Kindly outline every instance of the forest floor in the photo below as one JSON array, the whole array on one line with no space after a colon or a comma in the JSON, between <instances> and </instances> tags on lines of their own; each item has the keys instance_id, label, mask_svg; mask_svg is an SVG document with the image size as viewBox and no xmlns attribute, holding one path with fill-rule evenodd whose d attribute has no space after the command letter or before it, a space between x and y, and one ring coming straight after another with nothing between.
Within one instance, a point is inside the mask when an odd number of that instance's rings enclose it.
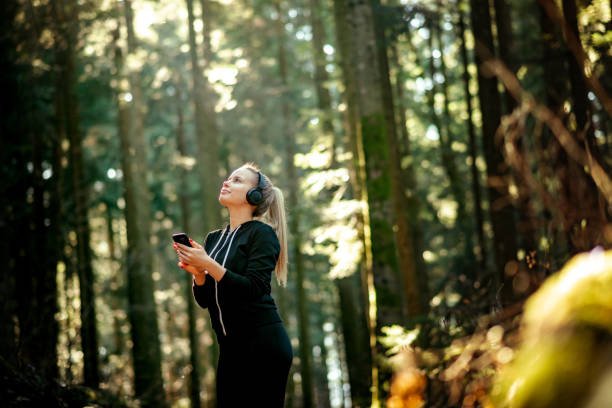
<instances>
[{"instance_id":1,"label":"forest floor","mask_svg":"<svg viewBox=\"0 0 612 408\"><path fill-rule=\"evenodd\" d=\"M77 385L63 385L54 380L48 380L32 366L15 367L0 357L0 405L5 408L32 408L36 407L57 408L107 407L112 408L128 408L130 405L116 396L104 391Z\"/></svg>"}]
</instances>

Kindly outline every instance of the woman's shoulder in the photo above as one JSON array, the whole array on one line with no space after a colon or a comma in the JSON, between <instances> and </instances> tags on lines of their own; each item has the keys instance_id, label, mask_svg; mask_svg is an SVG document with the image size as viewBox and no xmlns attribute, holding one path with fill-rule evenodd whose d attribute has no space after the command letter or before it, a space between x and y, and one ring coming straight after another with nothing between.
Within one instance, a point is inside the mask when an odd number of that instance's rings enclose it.
<instances>
[{"instance_id":1,"label":"woman's shoulder","mask_svg":"<svg viewBox=\"0 0 612 408\"><path fill-rule=\"evenodd\" d=\"M248 222L249 226L253 233L257 233L259 234L261 233L268 234L271 232L275 234L276 234L272 226L269 224L263 221L256 219Z\"/></svg>"},{"instance_id":2,"label":"woman's shoulder","mask_svg":"<svg viewBox=\"0 0 612 408\"><path fill-rule=\"evenodd\" d=\"M264 242L269 242L277 246L279 245L279 241L276 233L272 226L262 221L258 220L252 220L250 224L251 233L249 235L251 242L256 241L259 243Z\"/></svg>"},{"instance_id":3,"label":"woman's shoulder","mask_svg":"<svg viewBox=\"0 0 612 408\"><path fill-rule=\"evenodd\" d=\"M220 228L209 232L205 237L204 242L209 242L209 240L214 239L220 235L225 228Z\"/></svg>"}]
</instances>

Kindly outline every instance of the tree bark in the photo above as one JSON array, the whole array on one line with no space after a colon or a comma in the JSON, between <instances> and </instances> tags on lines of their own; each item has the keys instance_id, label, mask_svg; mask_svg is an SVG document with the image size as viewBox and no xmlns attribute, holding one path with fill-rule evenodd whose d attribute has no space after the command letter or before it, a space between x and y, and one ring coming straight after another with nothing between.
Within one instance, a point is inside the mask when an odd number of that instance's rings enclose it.
<instances>
[{"instance_id":1,"label":"tree bark","mask_svg":"<svg viewBox=\"0 0 612 408\"><path fill-rule=\"evenodd\" d=\"M120 86L129 86L119 90L118 101L119 134L121 142L121 159L125 183L125 211L128 244L127 253L128 311L130 320L133 346L132 351L134 367L134 385L135 395L145 405L153 407L166 407L161 370L161 355L156 307L153 294L154 286L152 276L152 257L150 241L150 221L149 194L147 180L146 146L143 131L143 101L138 72L131 72L126 74L121 50L117 46L115 57ZM128 54L135 54L137 46L133 26L131 0L125 0L124 14L127 31Z\"/></svg>"},{"instance_id":2,"label":"tree bark","mask_svg":"<svg viewBox=\"0 0 612 408\"><path fill-rule=\"evenodd\" d=\"M399 152L400 168L402 160L409 158L408 163L404 169L401 169L405 181L406 191L406 209L407 210L414 243L415 253L422 254L425 249L424 236L423 228L419 221L419 212L421 205L417 192L417 183L415 178L414 163L412 156L409 132L407 127L406 110L404 106L404 87L403 82L404 72L397 53L397 48L395 44L390 44L390 57L396 70L395 87L397 114L397 121L396 125L401 135L398 141L397 151ZM415 261L418 269L422 274L426 273L426 266L422 256L417 256Z\"/></svg>"},{"instance_id":3,"label":"tree bark","mask_svg":"<svg viewBox=\"0 0 612 408\"><path fill-rule=\"evenodd\" d=\"M201 404L200 397L200 370L199 345L196 328L196 314L195 303L193 299L193 279L191 275L187 274L184 278L185 282L185 293L187 304L188 326L188 335L190 347L190 365L188 391L192 408L200 408ZM184 231L189 235L191 230L191 212L189 203L190 199L187 186L188 170L184 167L179 168L179 177L180 181L179 186L179 197L181 212L181 224ZM182 101L181 83L178 81L175 92L177 112L178 124L176 132L176 140L178 152L182 159L188 156L184 127L183 100Z\"/></svg>"},{"instance_id":4,"label":"tree bark","mask_svg":"<svg viewBox=\"0 0 612 408\"><path fill-rule=\"evenodd\" d=\"M480 272L477 278L482 278L485 274L487 270L487 247L484 232L484 215L482 209L482 198L479 173L476 163L478 157L476 143L476 138L473 120L472 96L470 90L470 83L469 64L465 36L465 25L462 8L458 0L457 11L459 15L459 35L461 46L461 57L463 69L462 76L465 96L467 116L467 122L469 142L469 149L471 160L471 166L470 164L472 190L476 220L476 227L479 249L479 256Z\"/></svg>"},{"instance_id":5,"label":"tree bark","mask_svg":"<svg viewBox=\"0 0 612 408\"><path fill-rule=\"evenodd\" d=\"M369 351L370 347L367 323L364 310L366 303L361 294L361 286L359 274L354 274L349 276L335 280L340 300L340 317L345 348L352 402L353 407L369 407L371 403L371 387L372 355Z\"/></svg>"},{"instance_id":6,"label":"tree bark","mask_svg":"<svg viewBox=\"0 0 612 408\"><path fill-rule=\"evenodd\" d=\"M487 179L490 215L494 239L494 251L496 271L495 277L500 285L501 299L497 299L504 305L511 304L515 299L512 280L513 276L505 273L506 265L515 261L517 250L515 220L508 190L508 170L505 165L501 151L496 142L496 134L501 118L501 103L497 80L491 76L484 65L494 54L494 48L488 0L470 0L471 10L472 31L476 41L475 48L475 61L477 66L478 80L478 92L482 117L482 130L484 154L487 167Z\"/></svg>"},{"instance_id":7,"label":"tree bark","mask_svg":"<svg viewBox=\"0 0 612 408\"><path fill-rule=\"evenodd\" d=\"M370 0L371 15L375 42L375 54L377 63L378 77L382 103L381 107L384 119L384 127L377 130L384 130L389 160L389 168L391 179L391 199L393 206L393 214L396 250L399 256L399 266L402 278L403 294L406 303L408 324L411 324L410 319L424 315L428 309L428 295L426 265L419 250L414 241L414 227L410 216L406 193L407 187L401 168L393 98L390 77L387 49L387 41L383 21L377 13L381 8L380 0ZM364 77L363 83L367 84L370 80ZM367 110L362 110L362 114L370 115ZM410 210L418 212L418 207ZM412 201L413 208L416 203Z\"/></svg>"},{"instance_id":8,"label":"tree bark","mask_svg":"<svg viewBox=\"0 0 612 408\"><path fill-rule=\"evenodd\" d=\"M500 58L512 73L516 75L517 63L514 48L514 38L512 30L512 16L506 0L494 0L495 17ZM527 254L534 253L537 248L534 235L536 222L533 211L531 198L529 194L521 194L517 200L520 238L522 248ZM505 112L508 115L512 113L517 105L516 101L509 91L505 90L504 94ZM522 138L518 140L518 148L521 152L526 150L525 142Z\"/></svg>"},{"instance_id":9,"label":"tree bark","mask_svg":"<svg viewBox=\"0 0 612 408\"><path fill-rule=\"evenodd\" d=\"M72 177L75 211L77 243L77 261L79 281L81 329L81 344L83 352L84 370L84 384L96 389L100 383L98 351L96 313L94 291L94 277L90 244L90 232L88 214L88 199L89 193L85 180L79 107L76 93L77 77L77 64L74 46L78 39L78 5L72 1L59 1L55 6L56 15L60 25L58 44L58 52L59 74L61 78L64 120L69 146L70 161L72 166Z\"/></svg>"},{"instance_id":10,"label":"tree bark","mask_svg":"<svg viewBox=\"0 0 612 408\"><path fill-rule=\"evenodd\" d=\"M441 87L443 99L443 113L444 121L439 131L439 139L440 143L442 164L447 174L449 181L452 194L457 203L457 215L456 222L458 229L463 237L464 254L467 261L467 266L464 270L469 282L473 282L475 277L474 268L476 265L476 261L473 250L472 231L470 227L470 218L467 212L466 205L466 195L462 185L461 177L457 165L457 158L452 148L453 137L450 124L452 119L450 114L449 103L448 83L449 79L444 58L444 47L439 20L440 16L436 14L431 17L430 49L433 54L433 37L435 36L440 54L440 70L443 80ZM430 65L433 87L431 92L435 92L437 88L435 84L435 66L432 53ZM432 110L432 115L437 116L435 110L435 96L430 103Z\"/></svg>"},{"instance_id":11,"label":"tree bark","mask_svg":"<svg viewBox=\"0 0 612 408\"><path fill-rule=\"evenodd\" d=\"M331 112L332 112L331 101L331 96L328 87L329 76L326 70L326 58L323 47L325 46L324 29L321 17L321 8L319 0L310 0L310 18L312 30L312 40L314 67L314 82L321 125L322 132L330 142L330 150L331 154L330 167L335 167L337 162L336 153L336 138L333 126Z\"/></svg>"},{"instance_id":12,"label":"tree bark","mask_svg":"<svg viewBox=\"0 0 612 408\"><path fill-rule=\"evenodd\" d=\"M195 19L193 7L193 0L186 0L188 15L189 44L193 83L194 119L196 131L197 147L197 162L201 196L202 213L203 217L202 223L203 231L210 231L221 224L221 215L217 201L217 195L220 183L219 168L219 154L216 125L214 118L214 106L205 98L211 95L207 92L208 84L203 78L197 49L194 23ZM209 23L203 29L208 30Z\"/></svg>"},{"instance_id":13,"label":"tree bark","mask_svg":"<svg viewBox=\"0 0 612 408\"><path fill-rule=\"evenodd\" d=\"M299 347L302 393L302 403L304 408L314 407L312 357L312 350L306 292L304 285L305 280L304 271L304 265L301 248L302 244L302 235L300 229L300 211L297 187L299 183L299 177L294 163L295 149L295 141L290 129L290 124L292 120L288 89L289 88L287 62L287 57L284 22L281 0L276 0L274 4L277 15L275 26L277 38L279 42L278 57L278 64L281 90L282 106L282 134L285 141L286 153L287 178L289 186L288 205L292 210L292 216L289 221L289 227L293 242L292 261L296 275L296 291L298 306L299 338Z\"/></svg>"},{"instance_id":14,"label":"tree bark","mask_svg":"<svg viewBox=\"0 0 612 408\"><path fill-rule=\"evenodd\" d=\"M363 245L362 261L360 267L360 291L363 295L363 318L366 324L368 341L360 348L357 342L354 348L348 345L349 339L345 337L347 360L352 399L355 406L379 406L378 393L378 373L376 341L376 295L373 274L373 260L370 221L370 213L366 183L365 155L361 132L356 68L353 64L354 58L353 36L349 20L347 18L349 7L348 0L334 1L334 19L336 26L336 35L345 90L344 96L347 107L345 118L345 128L352 159L349 168L351 172L351 184L354 197L362 203L358 223L359 232ZM351 298L351 291L339 290L340 296L346 300ZM343 320L343 332L349 329L348 320ZM357 333L359 323L353 327ZM362 319L356 319L357 323Z\"/></svg>"}]
</instances>

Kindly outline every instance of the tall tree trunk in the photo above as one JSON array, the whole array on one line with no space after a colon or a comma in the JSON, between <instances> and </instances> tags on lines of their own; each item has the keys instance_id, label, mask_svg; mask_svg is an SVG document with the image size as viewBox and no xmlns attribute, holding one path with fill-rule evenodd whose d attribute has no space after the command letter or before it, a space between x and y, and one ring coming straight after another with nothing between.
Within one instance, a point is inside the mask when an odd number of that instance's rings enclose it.
<instances>
[{"instance_id":1,"label":"tall tree trunk","mask_svg":"<svg viewBox=\"0 0 612 408\"><path fill-rule=\"evenodd\" d=\"M288 282L286 287L278 286L276 288L276 294L273 293L273 296L277 301L279 311L282 321L288 324L291 322L289 310L295 310L295 308L290 306L289 305L291 290L290 286L292 282ZM292 363L288 377L286 391L285 407L289 408L294 406L295 386L293 375L296 369L296 365ZM288 332L291 333L291 328L287 327Z\"/></svg>"},{"instance_id":2,"label":"tall tree trunk","mask_svg":"<svg viewBox=\"0 0 612 408\"><path fill-rule=\"evenodd\" d=\"M466 104L469 145L469 149L471 160L471 166L470 164L472 190L476 220L476 227L479 249L479 256L480 272L477 277L482 279L487 269L487 248L484 233L484 217L482 209L482 198L479 173L477 166L477 156L476 138L473 120L472 96L470 90L470 83L469 64L465 36L465 24L461 7L460 0L457 2L457 11L459 15L459 35L461 46L461 57L463 69L462 75Z\"/></svg>"},{"instance_id":3,"label":"tall tree trunk","mask_svg":"<svg viewBox=\"0 0 612 408\"><path fill-rule=\"evenodd\" d=\"M55 221L46 208L44 195L49 192L42 173L42 156L44 147L43 132L36 128L32 134L33 192L33 217L30 229L33 234L30 238L34 243L34 250L29 256L29 260L38 259L39 263L31 270L36 273L32 277L32 284L36 298L35 320L31 321L37 325L31 327L32 333L36 333L35 342L31 343L30 355L35 356L36 360L29 362L37 367L46 378L58 378L57 359L57 344L58 326L55 317L58 309L57 298L56 270L57 260L50 257L55 250L54 237L48 237L49 231L44 220L49 216L49 221L55 225ZM50 200L54 199L52 190Z\"/></svg>"},{"instance_id":4,"label":"tall tree trunk","mask_svg":"<svg viewBox=\"0 0 612 408\"><path fill-rule=\"evenodd\" d=\"M351 171L351 183L354 197L362 203L358 222L359 234L363 244L362 261L360 267L360 289L364 313L359 318L351 320L343 319L343 331L353 328L358 334L360 322L365 321L367 329L367 343L361 344L357 341L352 348L348 343L348 337L345 338L347 359L350 375L351 394L355 406L379 406L378 389L379 389L376 338L376 295L374 282L370 214L368 195L366 184L366 172L364 148L360 124L359 99L356 68L353 64L354 58L353 36L347 15L349 10L349 0L334 1L334 19L336 26L336 35L345 88L345 99L347 107L345 118L345 127L348 138L348 144L352 154ZM350 303L351 290L339 290L341 298Z\"/></svg>"},{"instance_id":5,"label":"tall tree trunk","mask_svg":"<svg viewBox=\"0 0 612 408\"><path fill-rule=\"evenodd\" d=\"M316 377L316 388L314 386L316 407L319 408L331 408L330 391L328 378L327 353L327 348L325 344L325 333L324 329L325 321L325 316L321 310L318 314L316 323L317 327L320 331L317 336L319 340L317 345L320 351L320 352L314 362ZM324 308L322 304L320 308Z\"/></svg>"},{"instance_id":6,"label":"tall tree trunk","mask_svg":"<svg viewBox=\"0 0 612 408\"><path fill-rule=\"evenodd\" d=\"M201 404L200 399L200 371L199 346L196 328L196 318L195 303L192 298L193 282L191 275L187 274L185 277L185 294L187 302L188 326L188 333L190 348L190 365L188 389L192 408L200 408ZM183 165L179 171L179 177L180 181L179 188L180 193L181 223L182 227L188 235L191 229L191 214L189 202L190 200L187 183L188 175L188 171ZM178 122L176 133L177 150L182 159L188 156L186 139L184 129L184 117L182 105L183 104L181 88L181 81L179 80L176 86L176 102Z\"/></svg>"},{"instance_id":7,"label":"tall tree trunk","mask_svg":"<svg viewBox=\"0 0 612 408\"><path fill-rule=\"evenodd\" d=\"M209 231L221 224L221 216L216 199L219 185L219 154L213 106L205 99L207 83L203 79L196 42L196 35L194 25L195 19L193 7L193 0L186 0L188 15L189 44L193 82L194 118L196 132L198 173L201 193L202 217L203 231ZM205 26L205 30L210 28Z\"/></svg>"},{"instance_id":8,"label":"tall tree trunk","mask_svg":"<svg viewBox=\"0 0 612 408\"><path fill-rule=\"evenodd\" d=\"M300 368L301 368L303 408L309 408L314 406L313 391L312 349L310 335L310 329L305 286L304 265L302 254L302 237L300 229L300 211L297 187L299 183L299 177L294 163L295 149L295 140L290 130L291 114L289 95L289 86L287 64L287 54L285 40L283 14L280 0L276 0L274 4L277 15L275 25L277 38L279 42L278 63L281 88L283 138L286 144L287 179L289 186L288 206L292 209L292 216L289 222L289 227L293 241L293 265L295 265L296 279L296 287L298 307Z\"/></svg>"},{"instance_id":9,"label":"tall tree trunk","mask_svg":"<svg viewBox=\"0 0 612 408\"><path fill-rule=\"evenodd\" d=\"M543 52L542 64L542 79L544 86L544 104L555 114L560 117L565 116L563 112L563 105L569 97L569 83L565 57L559 29L540 2L538 2L539 13L540 39ZM570 183L568 169L569 159L562 147L549 129L543 129L542 138L538 148L534 149L537 155L538 161L542 164L539 169L543 176L552 179L558 179L561 186L559 197L558 210L567 216L571 213L568 209L570 197L567 193ZM565 223L556 226L554 221L556 217L555 209L545 207L544 216L548 223L554 225L552 229L559 237L552 237L552 241L558 244L571 245ZM557 261L553 256L548 255L542 262L549 262L552 269Z\"/></svg>"},{"instance_id":10,"label":"tall tree trunk","mask_svg":"<svg viewBox=\"0 0 612 408\"><path fill-rule=\"evenodd\" d=\"M150 241L150 213L147 174L146 146L143 131L143 101L138 72L131 72L126 74L129 79L129 89L119 89L118 101L119 133L121 144L121 158L125 184L125 213L128 245L127 253L128 311L130 320L133 346L132 350L134 369L134 385L135 395L145 405L153 407L162 407L166 406L161 370L161 355L156 307L153 294L154 284L152 277L152 257ZM135 54L137 46L134 33L131 0L126 0L124 12L128 38L128 54ZM117 46L115 57L120 86L125 84L125 69L121 50Z\"/></svg>"},{"instance_id":11,"label":"tall tree trunk","mask_svg":"<svg viewBox=\"0 0 612 408\"><path fill-rule=\"evenodd\" d=\"M330 150L331 154L330 167L335 167L337 162L336 153L336 138L333 126L331 112L332 112L331 101L331 96L327 84L329 76L326 70L326 57L324 52L325 36L323 24L321 16L321 8L319 0L310 0L310 18L312 30L312 41L314 65L314 82L320 119L323 133L330 142Z\"/></svg>"},{"instance_id":12,"label":"tall tree trunk","mask_svg":"<svg viewBox=\"0 0 612 408\"><path fill-rule=\"evenodd\" d=\"M488 0L470 0L472 28L473 35L476 40L475 49L475 61L477 66L478 80L478 90L482 120L482 130L484 154L487 167L487 179L490 215L494 239L495 275L501 287L501 302L505 305L512 303L515 299L513 287L513 276L505 273L506 265L515 261L517 251L516 232L513 208L510 204L508 188L508 172L501 153L501 149L496 142L496 134L501 118L501 102L496 78L490 76L484 64L494 55L493 37L491 27L491 20Z\"/></svg>"},{"instance_id":13,"label":"tall tree trunk","mask_svg":"<svg viewBox=\"0 0 612 408\"><path fill-rule=\"evenodd\" d=\"M408 212L409 220L414 242L415 253L422 254L425 249L424 234L418 215L421 204L417 192L417 183L415 178L414 161L411 157L412 155L406 116L406 109L404 105L404 88L403 81L404 75L403 68L399 60L397 53L397 48L395 44L390 44L390 57L396 70L395 87L395 91L397 98L396 105L398 113L396 127L399 131L401 135L398 141L398 149L400 165L403 158L409 158L406 168L401 170L405 181L406 191L406 211ZM422 256L417 256L415 260L417 266L417 270L424 275L426 270L426 266Z\"/></svg>"},{"instance_id":14,"label":"tall tree trunk","mask_svg":"<svg viewBox=\"0 0 612 408\"><path fill-rule=\"evenodd\" d=\"M359 118L358 126L362 136L363 150L365 154L366 184L370 219L369 223L370 235L365 238L371 240L373 277L376 290L376 327L379 334L382 327L403 322L402 307L402 295L404 295L410 317L416 317L424 311L424 282L419 279L413 240L406 208L405 188L403 183L399 161L395 131L395 122L383 28L378 22L373 10L376 5L362 0L348 2L347 17L352 28L350 45L353 59L351 63L356 67L355 83L358 94ZM391 377L387 370L380 372L383 383ZM378 403L378 396L372 400L375 407ZM378 392L385 390L379 382Z\"/></svg>"},{"instance_id":15,"label":"tall tree trunk","mask_svg":"<svg viewBox=\"0 0 612 408\"><path fill-rule=\"evenodd\" d=\"M376 289L377 329L387 325L400 324L403 320L401 313L401 294L399 290L401 279L398 272L398 263L394 241L393 222L393 213L391 205L391 192L389 168L389 157L386 136L386 127L382 102L376 51L376 40L374 32L372 11L369 3L360 1L350 1L347 16L353 29L352 36L353 59L352 63L356 68L356 82L360 115L358 125L361 131L366 171L366 187L368 194L368 204L370 211L370 223L373 260L374 284Z\"/></svg>"},{"instance_id":16,"label":"tall tree trunk","mask_svg":"<svg viewBox=\"0 0 612 408\"><path fill-rule=\"evenodd\" d=\"M512 73L516 73L517 65L514 48L514 41L512 29L512 16L506 0L494 0L495 18L497 29L497 36L501 60ZM522 249L528 254L534 254L536 249L535 234L535 226L536 222L529 194L524 194L517 199L519 226L519 230ZM516 101L508 90L505 90L504 95L505 109L505 113L509 115L513 112L517 105ZM527 148L523 139L518 139L518 150L526 152Z\"/></svg>"},{"instance_id":17,"label":"tall tree trunk","mask_svg":"<svg viewBox=\"0 0 612 408\"><path fill-rule=\"evenodd\" d=\"M118 288L120 287L120 283L118 275L119 271L114 266L121 261L116 254L116 250L117 246L115 238L115 233L113 227L113 214L112 203L106 201L106 212L107 240L109 248L109 262L112 276L111 291L112 301L111 305L113 317L113 330L114 348L113 353L119 357L124 353L124 337L121 330L122 322L119 318L119 313L122 308Z\"/></svg>"},{"instance_id":18,"label":"tall tree trunk","mask_svg":"<svg viewBox=\"0 0 612 408\"><path fill-rule=\"evenodd\" d=\"M16 194L24 187L22 183L11 183L1 182L0 187L0 236L4 237L0 242L0 256L3 261L3 271L0 275L0 296L3 300L0 304L0 354L8 363L17 364L17 342L16 331L17 307L16 276L18 269L15 249L18 226L18 216L16 212L21 206L10 206L11 202L20 200L25 203L25 195ZM4 35L0 37L0 64L3 68L3 74L0 78L0 88L4 90L0 100L0 110L4 118L0 123L0 159L3 164L0 168L0 179L18 181L25 173L23 169L26 161L20 160L19 147L20 134L15 132L20 130L20 125L14 129L13 124L19 124L21 101L15 97L19 95L19 69L15 59L17 47L12 36ZM18 10L18 1L14 0L6 2L0 9L0 26L5 27L12 27Z\"/></svg>"},{"instance_id":19,"label":"tall tree trunk","mask_svg":"<svg viewBox=\"0 0 612 408\"><path fill-rule=\"evenodd\" d=\"M355 274L341 278L335 280L340 300L340 318L345 349L353 407L360 408L370 407L371 401L371 388L372 355L368 352L370 348L367 323L364 311L366 303L361 295L361 286L359 274Z\"/></svg>"},{"instance_id":20,"label":"tall tree trunk","mask_svg":"<svg viewBox=\"0 0 612 408\"><path fill-rule=\"evenodd\" d=\"M407 319L423 316L428 310L428 294L426 270L426 265L414 241L414 219L411 219L406 193L407 186L403 176L401 168L393 98L390 76L387 48L387 40L382 16L377 14L381 7L380 0L371 0L370 7L372 14L372 22L374 34L379 83L384 121L384 127L377 130L384 130L389 160L389 168L391 179L391 196L393 207L393 213L396 249L399 256L399 265L402 278L403 290L407 308ZM413 197L411 210L419 212ZM362 115L367 111L362 111Z\"/></svg>"},{"instance_id":21,"label":"tall tree trunk","mask_svg":"<svg viewBox=\"0 0 612 408\"><path fill-rule=\"evenodd\" d=\"M77 64L74 46L77 42L79 25L78 6L73 0L57 2L56 7L56 15L61 25L58 44L58 52L59 74L61 78L63 108L65 128L69 144L69 151L72 168L72 178L75 210L77 245L77 258L81 312L81 343L83 352L84 372L84 383L90 387L97 388L100 382L98 352L96 312L93 286L94 280L90 242L90 232L88 214L88 190L85 181L79 108L76 92L77 78Z\"/></svg>"},{"instance_id":22,"label":"tall tree trunk","mask_svg":"<svg viewBox=\"0 0 612 408\"><path fill-rule=\"evenodd\" d=\"M456 221L458 229L463 236L464 253L467 261L467 265L464 269L470 283L474 281L475 275L473 271L476 261L473 250L472 230L470 227L470 218L467 212L466 205L466 196L460 174L457 165L457 158L452 148L453 139L454 139L451 129L451 120L448 86L449 79L444 58L444 44L442 38L441 28L439 22L440 16L436 14L430 18L435 19L431 23L432 31L430 35L430 48L433 54L433 47L432 36L436 37L438 48L440 52L440 70L443 80L441 87L443 99L443 113L444 121L439 133L442 162L448 177L451 191L457 203L457 216ZM430 64L431 68L433 86L432 91L436 91L435 78L435 67L432 55ZM435 101L432 100L433 115L436 115L435 110Z\"/></svg>"}]
</instances>

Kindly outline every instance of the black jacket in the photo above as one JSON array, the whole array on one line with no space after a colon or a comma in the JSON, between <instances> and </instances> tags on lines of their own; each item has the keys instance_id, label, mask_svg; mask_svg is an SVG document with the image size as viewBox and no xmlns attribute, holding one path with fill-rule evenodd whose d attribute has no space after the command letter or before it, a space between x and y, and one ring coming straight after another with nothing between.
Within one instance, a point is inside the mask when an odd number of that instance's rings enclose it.
<instances>
[{"instance_id":1,"label":"black jacket","mask_svg":"<svg viewBox=\"0 0 612 408\"><path fill-rule=\"evenodd\" d=\"M225 264L226 273L218 283L209 275L202 286L193 285L193 292L196 302L203 308L208 308L211 318L213 328L220 340L226 336L240 335L251 328L282 321L271 294L271 279L280 251L280 246L276 233L268 224L254 220L242 224L235 230L229 233L229 227L211 232L207 236L204 244L206 252L220 264Z\"/></svg>"}]
</instances>

